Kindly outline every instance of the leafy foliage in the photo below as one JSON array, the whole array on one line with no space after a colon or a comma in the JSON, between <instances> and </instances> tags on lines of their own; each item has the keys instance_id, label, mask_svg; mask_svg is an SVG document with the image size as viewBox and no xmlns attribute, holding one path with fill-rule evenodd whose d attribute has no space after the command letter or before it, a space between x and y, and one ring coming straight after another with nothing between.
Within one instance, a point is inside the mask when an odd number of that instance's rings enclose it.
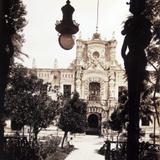
<instances>
[{"instance_id":1,"label":"leafy foliage","mask_svg":"<svg viewBox=\"0 0 160 160\"><path fill-rule=\"evenodd\" d=\"M79 94L77 93L75 93L72 99L67 102L62 110L59 121L59 127L64 131L69 131L73 133L85 132L84 131L84 130L86 126L86 104L82 101L79 98Z\"/></svg>"},{"instance_id":2,"label":"leafy foliage","mask_svg":"<svg viewBox=\"0 0 160 160\"><path fill-rule=\"evenodd\" d=\"M60 144L61 139L60 137L56 137L50 136L52 137L43 137L43 141L45 142L39 142L38 151L38 156L39 156L41 160L46 160L50 159L54 160L56 157L57 156L56 153L58 149L59 144Z\"/></svg>"},{"instance_id":3,"label":"leafy foliage","mask_svg":"<svg viewBox=\"0 0 160 160\"><path fill-rule=\"evenodd\" d=\"M22 33L23 29L26 25L27 23L25 17L26 13L25 7L21 0L6 0L4 6L5 6L4 9L5 24L6 32L8 32L3 34L8 34L8 36L11 36L12 43L14 48L14 56L18 58L20 58L22 43L24 42L24 38ZM9 42L8 42L6 43L11 43Z\"/></svg>"},{"instance_id":4,"label":"leafy foliage","mask_svg":"<svg viewBox=\"0 0 160 160\"><path fill-rule=\"evenodd\" d=\"M0 41L0 109L1 113L0 118L0 138L2 142L4 137L4 127L3 123L4 119L4 105L5 89L7 85L7 79L9 72L9 68L12 64L13 56L18 57L20 56L23 40L24 42L22 33L23 29L26 24L25 16L26 14L25 7L23 4L21 0L1 0L0 19L0 36L1 34ZM3 141L0 146L0 157L4 155L1 153L3 146Z\"/></svg>"},{"instance_id":5,"label":"leafy foliage","mask_svg":"<svg viewBox=\"0 0 160 160\"><path fill-rule=\"evenodd\" d=\"M160 12L160 4L159 0L153 0L155 1L149 0L146 1L146 6L145 15L153 22L158 16Z\"/></svg>"},{"instance_id":6,"label":"leafy foliage","mask_svg":"<svg viewBox=\"0 0 160 160\"><path fill-rule=\"evenodd\" d=\"M150 73L150 81L153 88L153 96L152 98L154 106L155 111L157 116L158 123L160 126L160 122L158 112L158 105L156 105L156 98L157 92L160 92L160 2L156 0L155 1L147 0L146 16L148 16L148 17L152 23L152 40L146 51L147 51L147 53L148 65L151 66L153 71L151 72Z\"/></svg>"},{"instance_id":7,"label":"leafy foliage","mask_svg":"<svg viewBox=\"0 0 160 160\"><path fill-rule=\"evenodd\" d=\"M119 105L114 111L111 115L109 122L109 125L112 130L120 132L124 129L122 128L125 128L125 123L128 122L128 96L127 89L126 91L125 89L121 91L119 99Z\"/></svg>"},{"instance_id":8,"label":"leafy foliage","mask_svg":"<svg viewBox=\"0 0 160 160\"><path fill-rule=\"evenodd\" d=\"M59 120L59 125L58 123L59 128L61 128L65 133L63 140L64 143L65 136L66 138L68 132L75 133L81 133L85 131L86 123L86 103L79 99L79 95L76 91L76 93L74 93L73 98L71 100L67 101L62 110L61 113ZM63 148L63 144L62 142L62 146Z\"/></svg>"},{"instance_id":9,"label":"leafy foliage","mask_svg":"<svg viewBox=\"0 0 160 160\"><path fill-rule=\"evenodd\" d=\"M120 132L123 130L121 129L126 129L127 126L126 125L128 122L128 94L126 90L123 90L120 97L119 98L119 105L114 111L111 115L110 119L109 124L112 130ZM147 86L145 86L145 89L143 93L142 93L140 105L139 111L139 115L140 119L146 118L149 122L153 122L152 121L151 115L152 116L154 112L153 111L152 93L152 91L153 91L151 87Z\"/></svg>"},{"instance_id":10,"label":"leafy foliage","mask_svg":"<svg viewBox=\"0 0 160 160\"><path fill-rule=\"evenodd\" d=\"M11 118L13 122L20 125L19 129L21 129L21 127L25 125L29 125L33 130L36 136L42 128L46 128L49 124L51 124L56 114L59 105L58 102L52 101L50 97L47 94L47 92L48 84L44 83L43 80L39 79L33 74L29 74L27 69L20 65L15 65L10 76L10 79L8 87L6 94L6 114L7 116L9 112L9 117Z\"/></svg>"}]
</instances>

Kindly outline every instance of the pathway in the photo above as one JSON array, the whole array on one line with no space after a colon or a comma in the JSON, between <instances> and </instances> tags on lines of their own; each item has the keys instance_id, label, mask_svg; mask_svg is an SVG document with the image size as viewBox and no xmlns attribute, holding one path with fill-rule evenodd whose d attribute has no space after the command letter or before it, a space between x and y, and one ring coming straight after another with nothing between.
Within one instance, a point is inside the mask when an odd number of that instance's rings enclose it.
<instances>
[{"instance_id":1,"label":"pathway","mask_svg":"<svg viewBox=\"0 0 160 160\"><path fill-rule=\"evenodd\" d=\"M92 136L86 135L84 136L78 136L74 138L73 139L73 144L77 149L70 153L66 159L64 160L104 160L104 156L98 154L97 152L99 148L103 145L104 141L104 139L102 138L97 137L99 136Z\"/></svg>"}]
</instances>

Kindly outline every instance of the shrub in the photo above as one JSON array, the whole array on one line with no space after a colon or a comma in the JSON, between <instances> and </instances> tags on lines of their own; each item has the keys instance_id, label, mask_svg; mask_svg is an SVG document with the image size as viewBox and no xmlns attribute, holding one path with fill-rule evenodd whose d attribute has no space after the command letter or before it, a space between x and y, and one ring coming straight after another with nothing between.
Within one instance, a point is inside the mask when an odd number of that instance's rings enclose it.
<instances>
[{"instance_id":1,"label":"shrub","mask_svg":"<svg viewBox=\"0 0 160 160\"><path fill-rule=\"evenodd\" d=\"M60 137L56 137L52 136L50 137L46 137L46 140L44 137L43 141L40 141L38 147L38 152L40 159L44 160L48 159L49 156L50 158L51 154L53 157L56 152L59 145L61 141L61 138Z\"/></svg>"}]
</instances>

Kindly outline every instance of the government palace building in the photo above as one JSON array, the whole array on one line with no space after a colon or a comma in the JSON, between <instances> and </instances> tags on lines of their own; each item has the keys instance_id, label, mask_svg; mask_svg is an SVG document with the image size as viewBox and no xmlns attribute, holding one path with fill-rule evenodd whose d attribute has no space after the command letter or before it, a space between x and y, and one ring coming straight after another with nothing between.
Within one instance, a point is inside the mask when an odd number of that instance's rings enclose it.
<instances>
[{"instance_id":1,"label":"government palace building","mask_svg":"<svg viewBox=\"0 0 160 160\"><path fill-rule=\"evenodd\" d=\"M62 94L66 98L70 98L73 92L76 91L80 94L80 98L87 102L87 114L88 132L95 130L102 130L102 122L107 121L114 109L118 104L119 92L125 87L127 87L127 82L124 69L118 62L116 59L116 50L117 42L114 37L110 40L105 40L101 39L100 33L94 33L91 40L84 40L80 38L76 40L76 57L73 61L68 68L64 69L57 68L56 61L54 68L47 69L43 68L37 68L33 66L33 68L38 77L42 79L46 82L50 83L51 87L48 93L54 100L57 94ZM144 124L140 124L143 129L147 128L148 135L153 132L153 124L148 125ZM156 133L159 134L159 128Z\"/></svg>"}]
</instances>

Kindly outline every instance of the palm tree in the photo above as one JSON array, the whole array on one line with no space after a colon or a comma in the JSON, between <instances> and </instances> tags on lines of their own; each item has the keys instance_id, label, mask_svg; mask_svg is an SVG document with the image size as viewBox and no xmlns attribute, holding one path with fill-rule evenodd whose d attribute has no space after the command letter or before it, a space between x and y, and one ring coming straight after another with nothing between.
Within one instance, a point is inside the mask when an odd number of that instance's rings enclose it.
<instances>
[{"instance_id":1,"label":"palm tree","mask_svg":"<svg viewBox=\"0 0 160 160\"><path fill-rule=\"evenodd\" d=\"M138 160L139 158L139 115L140 99L140 95L143 90L144 87L143 82L147 75L145 70L147 63L147 61L145 53L145 48L149 45L151 38L151 31L150 33L151 23L146 18L144 14L143 14L145 7L145 0L140 1L136 0L131 0L130 3L130 11L133 15L130 17L128 19L125 23L124 28L122 32L123 35L125 35L124 42L123 44L121 53L124 60L124 63L127 76L128 80L128 92L129 102L128 100L129 109L128 107L129 113L128 138L127 143L127 160ZM128 46L129 51L126 55L126 50Z\"/></svg>"}]
</instances>

